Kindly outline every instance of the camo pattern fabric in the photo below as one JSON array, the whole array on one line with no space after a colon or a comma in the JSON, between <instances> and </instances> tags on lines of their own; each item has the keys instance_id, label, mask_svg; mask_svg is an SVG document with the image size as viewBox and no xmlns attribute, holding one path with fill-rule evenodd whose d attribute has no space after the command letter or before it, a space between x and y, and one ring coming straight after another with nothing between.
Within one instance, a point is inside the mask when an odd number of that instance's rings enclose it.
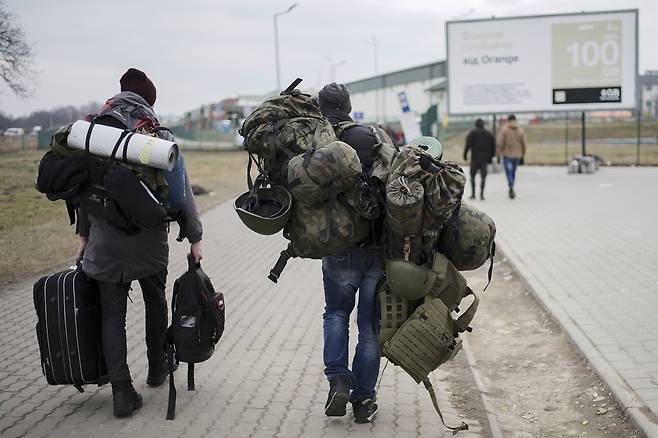
<instances>
[{"instance_id":1,"label":"camo pattern fabric","mask_svg":"<svg viewBox=\"0 0 658 438\"><path fill-rule=\"evenodd\" d=\"M284 236L291 241L292 249L296 255L306 258L320 258L356 244L366 238L370 233L370 224L366 219L359 217L346 199L354 195L349 192L333 200L326 201L318 205L310 205L299 202L293 203L291 218L284 230Z\"/></svg>"},{"instance_id":2,"label":"camo pattern fabric","mask_svg":"<svg viewBox=\"0 0 658 438\"><path fill-rule=\"evenodd\" d=\"M491 255L496 229L494 221L484 212L468 204L462 204L456 222L445 227L440 235L439 244L439 250L448 257L458 270L474 270L483 265Z\"/></svg>"},{"instance_id":3,"label":"camo pattern fabric","mask_svg":"<svg viewBox=\"0 0 658 438\"><path fill-rule=\"evenodd\" d=\"M406 145L393 160L390 171L387 192L392 184L401 178L407 181L415 181L422 185L424 192L422 205L416 206L418 213L422 215L422 231L412 239L412 251L414 258L409 260L420 265L430 266L433 260L433 254L443 226L449 221L460 204L464 192L466 177L462 169L456 164L452 162L432 162L438 171L434 173L423 169L419 162L422 157L432 160L427 152L415 145ZM397 219L388 215L385 224L388 234L389 241L387 257L392 258L399 258L399 248L406 236L397 232L401 227L395 223Z\"/></svg>"},{"instance_id":4,"label":"camo pattern fabric","mask_svg":"<svg viewBox=\"0 0 658 438\"><path fill-rule=\"evenodd\" d=\"M287 173L288 185L294 200L306 204L313 205L336 196L341 193L352 190L357 185L362 169L357 153L352 147L343 142L335 141L320 149L309 149L306 153L298 155L290 159Z\"/></svg>"},{"instance_id":5,"label":"camo pattern fabric","mask_svg":"<svg viewBox=\"0 0 658 438\"><path fill-rule=\"evenodd\" d=\"M268 175L272 183L276 185L286 185L287 180L288 162L291 158L304 152L310 148L319 148L336 140L333 128L327 119L322 116L316 99L308 95L296 91L288 95L280 96L267 100L256 109L244 122L240 131L248 152L258 158L260 170Z\"/></svg>"},{"instance_id":6,"label":"camo pattern fabric","mask_svg":"<svg viewBox=\"0 0 658 438\"><path fill-rule=\"evenodd\" d=\"M385 221L389 234L387 242L387 250L389 258L395 259L406 258L410 261L420 264L422 253L422 238L424 190L422 184L416 180L410 180L403 176L390 181L386 188L386 217ZM405 245L409 253L405 255Z\"/></svg>"}]
</instances>

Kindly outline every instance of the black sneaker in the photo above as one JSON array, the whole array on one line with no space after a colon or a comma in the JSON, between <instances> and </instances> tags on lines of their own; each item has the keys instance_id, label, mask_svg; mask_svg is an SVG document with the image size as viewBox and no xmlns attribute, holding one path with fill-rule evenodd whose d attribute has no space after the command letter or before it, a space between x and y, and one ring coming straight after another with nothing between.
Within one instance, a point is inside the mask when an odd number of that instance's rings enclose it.
<instances>
[{"instance_id":1,"label":"black sneaker","mask_svg":"<svg viewBox=\"0 0 658 438\"><path fill-rule=\"evenodd\" d=\"M357 402L352 402L354 418L355 423L370 423L376 415L378 407L374 400L367 399L363 401Z\"/></svg>"},{"instance_id":2,"label":"black sneaker","mask_svg":"<svg viewBox=\"0 0 658 438\"><path fill-rule=\"evenodd\" d=\"M509 197L510 199L514 199L516 195L515 196L515 192L513 188L510 188L509 191Z\"/></svg>"},{"instance_id":3,"label":"black sneaker","mask_svg":"<svg viewBox=\"0 0 658 438\"><path fill-rule=\"evenodd\" d=\"M130 381L120 381L112 384L113 400L113 410L115 417L125 417L130 415L142 406L142 397L134 388Z\"/></svg>"},{"instance_id":4,"label":"black sneaker","mask_svg":"<svg viewBox=\"0 0 658 438\"><path fill-rule=\"evenodd\" d=\"M328 397L325 407L325 414L328 416L344 416L346 413L346 405L349 400L349 393L351 385L350 377L343 375L337 376L329 382L330 386Z\"/></svg>"}]
</instances>

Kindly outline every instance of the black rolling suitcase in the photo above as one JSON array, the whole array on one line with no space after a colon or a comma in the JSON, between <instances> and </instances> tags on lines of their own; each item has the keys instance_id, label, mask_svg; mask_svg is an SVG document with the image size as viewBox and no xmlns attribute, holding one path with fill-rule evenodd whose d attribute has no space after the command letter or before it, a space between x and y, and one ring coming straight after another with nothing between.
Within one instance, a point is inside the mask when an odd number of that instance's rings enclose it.
<instances>
[{"instance_id":1,"label":"black rolling suitcase","mask_svg":"<svg viewBox=\"0 0 658 438\"><path fill-rule=\"evenodd\" d=\"M38 319L36 330L40 351L42 371L50 385L72 385L82 393L82 386L88 384L102 385L108 382L107 368L102 354L101 331L101 313L98 290L94 281L88 278L79 266L77 268L42 277L34 286L34 303Z\"/></svg>"}]
</instances>

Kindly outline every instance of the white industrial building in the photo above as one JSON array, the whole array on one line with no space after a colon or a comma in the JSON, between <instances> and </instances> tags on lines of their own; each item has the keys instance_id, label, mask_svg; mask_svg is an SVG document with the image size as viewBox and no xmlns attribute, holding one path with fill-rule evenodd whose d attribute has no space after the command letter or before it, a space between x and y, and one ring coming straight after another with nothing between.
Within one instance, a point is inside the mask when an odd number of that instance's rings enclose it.
<instances>
[{"instance_id":1,"label":"white industrial building","mask_svg":"<svg viewBox=\"0 0 658 438\"><path fill-rule=\"evenodd\" d=\"M353 116L361 121L368 122L375 122L394 123L400 119L401 109L398 93L405 92L410 109L418 118L433 105L437 105L438 117L447 114L446 83L446 61L440 61L433 63L397 71L347 83L351 96Z\"/></svg>"}]
</instances>

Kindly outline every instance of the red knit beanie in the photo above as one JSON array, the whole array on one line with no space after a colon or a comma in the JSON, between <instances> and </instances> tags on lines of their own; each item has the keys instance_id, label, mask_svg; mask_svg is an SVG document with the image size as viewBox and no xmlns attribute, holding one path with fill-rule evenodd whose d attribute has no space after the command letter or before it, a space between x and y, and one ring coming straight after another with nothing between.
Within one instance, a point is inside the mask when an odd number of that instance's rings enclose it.
<instances>
[{"instance_id":1,"label":"red knit beanie","mask_svg":"<svg viewBox=\"0 0 658 438\"><path fill-rule=\"evenodd\" d=\"M142 96L150 106L153 106L156 100L156 89L154 85L144 72L134 68L129 68L120 79L121 92L130 91Z\"/></svg>"}]
</instances>

